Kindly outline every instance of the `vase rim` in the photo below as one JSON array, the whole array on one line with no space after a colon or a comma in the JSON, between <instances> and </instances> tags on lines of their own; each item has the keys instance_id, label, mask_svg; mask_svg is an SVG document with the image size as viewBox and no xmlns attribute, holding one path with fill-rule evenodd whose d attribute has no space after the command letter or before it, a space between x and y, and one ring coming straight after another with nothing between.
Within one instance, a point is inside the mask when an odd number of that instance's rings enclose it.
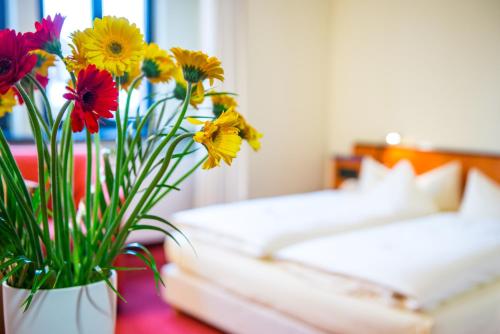
<instances>
[{"instance_id":1,"label":"vase rim","mask_svg":"<svg viewBox=\"0 0 500 334\"><path fill-rule=\"evenodd\" d=\"M67 287L63 288L45 289L40 289L36 292L47 291L70 291L82 288L83 287L87 287L104 283L105 284L106 284L105 280L101 280L91 283L74 286ZM31 289L19 288L11 286L10 286L6 281L2 283L2 288L7 288L13 290L27 291L31 291ZM112 269L111 274L109 278L110 282L114 285L116 285L116 281L117 275L116 270Z\"/></svg>"}]
</instances>

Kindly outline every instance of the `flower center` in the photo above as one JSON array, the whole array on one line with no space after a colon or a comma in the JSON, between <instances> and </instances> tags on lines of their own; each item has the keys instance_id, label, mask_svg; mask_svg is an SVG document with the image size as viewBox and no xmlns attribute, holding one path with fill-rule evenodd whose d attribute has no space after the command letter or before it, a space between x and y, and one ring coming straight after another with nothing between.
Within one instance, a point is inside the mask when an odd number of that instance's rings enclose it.
<instances>
[{"instance_id":1,"label":"flower center","mask_svg":"<svg viewBox=\"0 0 500 334\"><path fill-rule=\"evenodd\" d=\"M108 46L109 51L113 54L115 55L119 55L122 51L122 45L120 43L113 41L115 42L111 42Z\"/></svg>"},{"instance_id":2,"label":"flower center","mask_svg":"<svg viewBox=\"0 0 500 334\"><path fill-rule=\"evenodd\" d=\"M156 78L160 76L160 71L157 64L153 61L149 59L147 59L143 61L142 70L147 78Z\"/></svg>"},{"instance_id":3,"label":"flower center","mask_svg":"<svg viewBox=\"0 0 500 334\"><path fill-rule=\"evenodd\" d=\"M7 72L11 69L12 65L12 61L11 60L7 58L2 58L4 59L0 59L0 75L1 75Z\"/></svg>"},{"instance_id":4,"label":"flower center","mask_svg":"<svg viewBox=\"0 0 500 334\"><path fill-rule=\"evenodd\" d=\"M82 94L82 102L84 105L86 110L87 109L93 109L93 105L95 100L95 96L92 92L88 91Z\"/></svg>"},{"instance_id":5,"label":"flower center","mask_svg":"<svg viewBox=\"0 0 500 334\"><path fill-rule=\"evenodd\" d=\"M205 79L205 73L200 69L193 66L186 65L188 66L183 66L183 72L185 80L192 83L196 83Z\"/></svg>"}]
</instances>

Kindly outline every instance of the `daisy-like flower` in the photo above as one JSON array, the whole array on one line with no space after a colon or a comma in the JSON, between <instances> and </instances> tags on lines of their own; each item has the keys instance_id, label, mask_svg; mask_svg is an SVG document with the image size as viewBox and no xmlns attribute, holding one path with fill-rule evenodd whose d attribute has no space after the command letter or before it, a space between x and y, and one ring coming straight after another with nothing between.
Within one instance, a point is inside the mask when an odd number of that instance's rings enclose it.
<instances>
[{"instance_id":1,"label":"daisy-like flower","mask_svg":"<svg viewBox=\"0 0 500 334\"><path fill-rule=\"evenodd\" d=\"M242 140L238 133L239 114L232 109L232 108L221 114L220 117L213 121L202 122L196 119L188 118L191 123L199 125L204 124L202 130L196 133L193 138L196 142L203 144L207 150L208 154L208 158L203 165L202 169L210 169L220 165L220 161L224 160L227 165L231 165L233 159L236 158L237 153L240 149Z\"/></svg>"},{"instance_id":2,"label":"daisy-like flower","mask_svg":"<svg viewBox=\"0 0 500 334\"><path fill-rule=\"evenodd\" d=\"M135 65L129 72L126 72L119 78L120 82L120 88L126 91L129 89L132 82L142 74L142 73L138 63L136 67ZM142 80L138 80L140 81L135 85L135 89L139 89Z\"/></svg>"},{"instance_id":3,"label":"daisy-like flower","mask_svg":"<svg viewBox=\"0 0 500 334\"><path fill-rule=\"evenodd\" d=\"M173 77L176 83L173 93L175 98L179 100L184 101L187 91L187 82L184 78L181 67L176 66L173 71ZM203 103L204 99L204 90L203 85L201 82L194 85L192 91L190 101L191 106L197 109L199 104Z\"/></svg>"},{"instance_id":4,"label":"daisy-like flower","mask_svg":"<svg viewBox=\"0 0 500 334\"><path fill-rule=\"evenodd\" d=\"M20 33L16 34L14 30L5 29L0 31L0 94L4 94L17 82L33 69L37 61L37 57L29 53L30 49L25 35Z\"/></svg>"},{"instance_id":5,"label":"daisy-like flower","mask_svg":"<svg viewBox=\"0 0 500 334\"><path fill-rule=\"evenodd\" d=\"M8 90L5 94L0 94L0 117L2 117L7 113L12 112L13 108L16 104L16 94L13 88Z\"/></svg>"},{"instance_id":6,"label":"daisy-like flower","mask_svg":"<svg viewBox=\"0 0 500 334\"><path fill-rule=\"evenodd\" d=\"M90 65L85 69L81 70L78 74L75 90L69 86L65 88L70 92L63 95L66 99L75 101L75 105L71 115L71 123L73 132L81 132L85 125L90 133L96 133L99 128L98 122L100 118L113 118L111 111L116 111L118 107L118 93L116 86L110 73L104 70L97 69L95 65Z\"/></svg>"},{"instance_id":7,"label":"daisy-like flower","mask_svg":"<svg viewBox=\"0 0 500 334\"><path fill-rule=\"evenodd\" d=\"M86 68L88 66L88 62L85 55L83 48L84 41L87 37L85 33L77 30L71 34L72 44L70 44L71 50L72 50L72 54L64 59L65 64L68 70L74 72L78 72L82 69Z\"/></svg>"},{"instance_id":8,"label":"daisy-like flower","mask_svg":"<svg viewBox=\"0 0 500 334\"><path fill-rule=\"evenodd\" d=\"M39 49L40 50L35 50L30 53L37 55L37 62L34 69L36 79L45 89L49 81L48 76L48 69L53 66L55 66L56 57L54 55L47 52L43 50Z\"/></svg>"},{"instance_id":9,"label":"daisy-like flower","mask_svg":"<svg viewBox=\"0 0 500 334\"><path fill-rule=\"evenodd\" d=\"M258 151L260 149L261 145L260 140L263 136L262 134L258 132L255 128L250 125L243 116L240 115L239 120L239 122L237 126L240 131L239 134L241 138L247 141L247 142L254 151Z\"/></svg>"},{"instance_id":10,"label":"daisy-like flower","mask_svg":"<svg viewBox=\"0 0 500 334\"><path fill-rule=\"evenodd\" d=\"M225 94L217 94L211 96L213 107L213 112L216 117L219 117L221 113L227 110L232 107L236 108L238 105L236 101L232 96Z\"/></svg>"},{"instance_id":11,"label":"daisy-like flower","mask_svg":"<svg viewBox=\"0 0 500 334\"><path fill-rule=\"evenodd\" d=\"M172 77L175 66L171 58L165 50L160 49L158 45L154 43L150 43L145 50L144 59L142 65L142 71L149 81L153 83L159 83L168 82Z\"/></svg>"},{"instance_id":12,"label":"daisy-like flower","mask_svg":"<svg viewBox=\"0 0 500 334\"><path fill-rule=\"evenodd\" d=\"M48 69L51 67L55 66L56 58L54 55L40 49L39 49L31 52L31 53L36 55L37 57L37 62L34 69L36 73L40 75L41 76L47 77L48 75Z\"/></svg>"},{"instance_id":13,"label":"daisy-like flower","mask_svg":"<svg viewBox=\"0 0 500 334\"><path fill-rule=\"evenodd\" d=\"M101 18L95 18L93 28L86 29L84 32L88 38L83 38L83 53L86 59L90 64L94 64L100 69L104 69L116 76L122 76L125 72L129 71L141 61L144 53L144 45L143 36L138 28L135 24L131 24L126 18L120 18L109 16Z\"/></svg>"},{"instance_id":14,"label":"daisy-like flower","mask_svg":"<svg viewBox=\"0 0 500 334\"><path fill-rule=\"evenodd\" d=\"M213 85L214 78L223 81L224 79L224 71L219 60L215 57L211 57L200 51L191 51L176 47L171 49L171 50L179 66L182 68L185 80L192 83L197 83L209 78L210 85Z\"/></svg>"},{"instance_id":15,"label":"daisy-like flower","mask_svg":"<svg viewBox=\"0 0 500 334\"><path fill-rule=\"evenodd\" d=\"M36 31L33 33L27 33L28 38L30 46L33 50L36 49L42 49L52 54L59 55L62 59L62 55L60 39L60 35L65 18L60 14L56 14L53 20L50 15L46 18L45 18L40 22L35 22L35 27Z\"/></svg>"}]
</instances>

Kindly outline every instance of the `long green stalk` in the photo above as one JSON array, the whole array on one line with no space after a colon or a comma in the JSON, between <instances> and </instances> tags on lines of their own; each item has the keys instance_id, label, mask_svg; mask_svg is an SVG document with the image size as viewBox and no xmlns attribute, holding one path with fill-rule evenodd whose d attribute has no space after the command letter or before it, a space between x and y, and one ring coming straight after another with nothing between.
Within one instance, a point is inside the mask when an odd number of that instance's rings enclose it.
<instances>
[{"instance_id":1,"label":"long green stalk","mask_svg":"<svg viewBox=\"0 0 500 334\"><path fill-rule=\"evenodd\" d=\"M34 133L33 133L35 140L38 158L38 177L41 201L41 206L42 220L44 228L49 231L47 204L45 191L46 183L44 169L44 163L43 140L39 125L36 121L37 117L36 113L37 113L36 109L31 99L20 83L16 83L16 87L26 104L28 112L28 114L33 126ZM39 246L34 245L35 254L37 262L41 264L44 259ZM36 244L36 239L32 241Z\"/></svg>"},{"instance_id":2,"label":"long green stalk","mask_svg":"<svg viewBox=\"0 0 500 334\"><path fill-rule=\"evenodd\" d=\"M32 74L28 74L27 76L32 83L37 87L41 94L46 110L49 123L48 126L53 126L54 121L53 117L50 103L48 97L44 88L39 82Z\"/></svg>"},{"instance_id":3,"label":"long green stalk","mask_svg":"<svg viewBox=\"0 0 500 334\"><path fill-rule=\"evenodd\" d=\"M60 110L53 125L50 142L51 144L51 162L52 166L51 185L51 193L53 209L53 218L56 243L60 246L56 249L59 249L61 253L61 257L66 261L70 261L70 251L69 240L65 237L66 223L61 215L62 213L62 206L59 185L59 168L58 163L57 140L58 129L65 113L71 102L67 101Z\"/></svg>"},{"instance_id":4,"label":"long green stalk","mask_svg":"<svg viewBox=\"0 0 500 334\"><path fill-rule=\"evenodd\" d=\"M168 168L170 162L174 151L177 145L183 140L191 137L194 135L191 133L187 133L179 136L173 141L168 150L165 158L160 169L155 176L147 188L137 204L120 231L119 232L116 239L115 244L111 246L110 258L114 258L118 253L121 248L121 246L129 232L130 227L135 223L138 215L142 207L149 197L163 176L163 175Z\"/></svg>"},{"instance_id":5,"label":"long green stalk","mask_svg":"<svg viewBox=\"0 0 500 334\"><path fill-rule=\"evenodd\" d=\"M192 92L192 86L189 82L188 85L186 96L181 114L180 114L176 123L173 128L152 154L134 185L134 186L118 214L108 229L104 237L100 248L95 258L94 265L99 265L103 259L105 250L109 246L112 237L117 225L119 224L123 218L125 213L132 201L135 195L139 190L151 167L162 150L177 131L181 124L187 111ZM112 217L115 211L111 211L110 217Z\"/></svg>"}]
</instances>

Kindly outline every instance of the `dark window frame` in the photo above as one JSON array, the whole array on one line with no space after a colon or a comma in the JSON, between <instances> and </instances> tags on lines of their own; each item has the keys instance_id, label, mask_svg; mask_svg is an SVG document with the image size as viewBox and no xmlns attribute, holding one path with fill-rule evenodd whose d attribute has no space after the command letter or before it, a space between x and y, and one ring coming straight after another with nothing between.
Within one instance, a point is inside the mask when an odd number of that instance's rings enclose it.
<instances>
[{"instance_id":1,"label":"dark window frame","mask_svg":"<svg viewBox=\"0 0 500 334\"><path fill-rule=\"evenodd\" d=\"M149 43L153 40L154 26L154 0L143 0L145 8L145 29L144 34L146 42ZM4 117L0 118L0 128L2 128L7 139L14 142L33 142L33 138L22 138L14 136L10 130L10 123L11 115L7 113ZM113 121L104 120L101 126L100 136L102 141L114 141L116 136L115 131L115 122ZM0 29L4 29L8 27L8 0L0 0ZM95 18L102 18L102 0L90 0L92 8L92 20ZM148 97L147 103L148 107L152 104L152 100L151 95L153 91L152 85L147 81L146 93ZM38 0L38 11L40 21L44 16L44 0ZM79 136L75 133L75 140L83 140L85 136Z\"/></svg>"}]
</instances>

